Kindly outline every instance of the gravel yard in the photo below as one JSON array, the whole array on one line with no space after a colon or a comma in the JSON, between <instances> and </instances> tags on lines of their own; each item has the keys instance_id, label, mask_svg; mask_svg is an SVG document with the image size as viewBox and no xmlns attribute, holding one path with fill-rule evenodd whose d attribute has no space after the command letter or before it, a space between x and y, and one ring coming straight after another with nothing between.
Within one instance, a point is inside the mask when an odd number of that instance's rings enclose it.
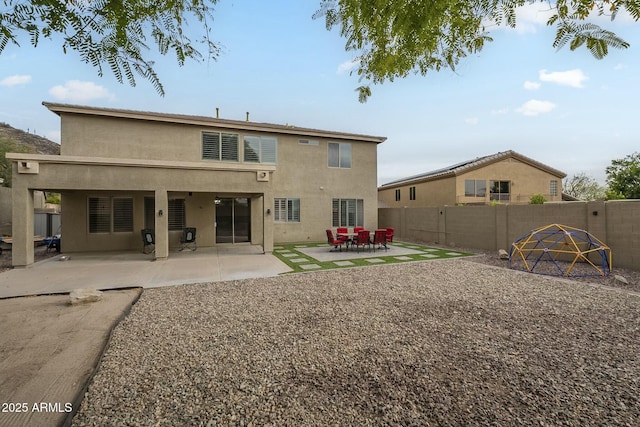
<instances>
[{"instance_id":1,"label":"gravel yard","mask_svg":"<svg viewBox=\"0 0 640 427\"><path fill-rule=\"evenodd\" d=\"M133 426L306 425L631 425L640 425L640 297L636 293L495 268L466 258L315 272L276 277L145 290L127 318L114 331L110 346L73 422L78 426L129 425Z\"/></svg>"}]
</instances>

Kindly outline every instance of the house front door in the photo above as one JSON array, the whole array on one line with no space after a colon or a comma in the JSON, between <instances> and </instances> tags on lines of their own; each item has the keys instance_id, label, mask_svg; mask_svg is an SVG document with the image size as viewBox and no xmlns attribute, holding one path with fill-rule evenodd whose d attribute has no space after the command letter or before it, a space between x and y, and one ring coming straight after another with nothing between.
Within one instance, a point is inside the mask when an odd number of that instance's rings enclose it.
<instances>
[{"instance_id":1,"label":"house front door","mask_svg":"<svg viewBox=\"0 0 640 427\"><path fill-rule=\"evenodd\" d=\"M233 243L250 242L251 235L250 230L251 219L250 198L218 198L216 201L216 243Z\"/></svg>"}]
</instances>

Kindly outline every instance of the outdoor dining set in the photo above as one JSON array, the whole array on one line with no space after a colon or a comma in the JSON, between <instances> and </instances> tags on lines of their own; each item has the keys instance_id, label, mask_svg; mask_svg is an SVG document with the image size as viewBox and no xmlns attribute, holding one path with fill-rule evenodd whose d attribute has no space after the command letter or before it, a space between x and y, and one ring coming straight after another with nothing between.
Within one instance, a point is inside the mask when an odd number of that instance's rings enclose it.
<instances>
[{"instance_id":1,"label":"outdoor dining set","mask_svg":"<svg viewBox=\"0 0 640 427\"><path fill-rule=\"evenodd\" d=\"M355 248L358 253L361 247L364 251L365 246L369 251L384 248L386 252L388 248L387 244L393 241L394 228L377 229L372 232L361 227L354 227L351 232L347 227L338 227L335 234L331 228L326 230L328 244L334 248L332 249L342 251L343 246L347 250Z\"/></svg>"}]
</instances>

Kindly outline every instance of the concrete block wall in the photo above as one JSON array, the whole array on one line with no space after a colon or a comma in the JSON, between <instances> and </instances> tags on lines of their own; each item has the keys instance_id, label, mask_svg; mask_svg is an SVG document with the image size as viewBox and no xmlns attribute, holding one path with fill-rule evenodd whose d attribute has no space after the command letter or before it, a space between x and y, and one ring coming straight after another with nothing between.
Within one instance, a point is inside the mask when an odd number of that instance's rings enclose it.
<instances>
[{"instance_id":1,"label":"concrete block wall","mask_svg":"<svg viewBox=\"0 0 640 427\"><path fill-rule=\"evenodd\" d=\"M618 201L549 203L541 205L454 206L434 208L379 208L379 228L391 227L395 228L395 239L417 241L450 246L488 250L509 249L513 241L531 230L555 223L586 230L611 248L613 257L613 268L619 267L640 270L640 200L624 200Z\"/></svg>"}]
</instances>

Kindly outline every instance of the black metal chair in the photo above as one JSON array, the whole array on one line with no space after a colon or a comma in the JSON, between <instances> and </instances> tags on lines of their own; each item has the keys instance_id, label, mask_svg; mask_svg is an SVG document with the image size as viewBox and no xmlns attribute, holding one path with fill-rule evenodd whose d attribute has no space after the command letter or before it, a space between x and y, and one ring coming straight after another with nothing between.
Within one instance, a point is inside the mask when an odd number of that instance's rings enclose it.
<instances>
[{"instance_id":1,"label":"black metal chair","mask_svg":"<svg viewBox=\"0 0 640 427\"><path fill-rule=\"evenodd\" d=\"M143 253L147 254L155 251L155 239L154 230L150 229L142 229L141 234L143 242Z\"/></svg>"},{"instance_id":2,"label":"black metal chair","mask_svg":"<svg viewBox=\"0 0 640 427\"><path fill-rule=\"evenodd\" d=\"M180 241L181 246L179 250L181 251L187 248L194 252L197 248L196 239L196 228L188 227L183 229L182 234Z\"/></svg>"}]
</instances>

